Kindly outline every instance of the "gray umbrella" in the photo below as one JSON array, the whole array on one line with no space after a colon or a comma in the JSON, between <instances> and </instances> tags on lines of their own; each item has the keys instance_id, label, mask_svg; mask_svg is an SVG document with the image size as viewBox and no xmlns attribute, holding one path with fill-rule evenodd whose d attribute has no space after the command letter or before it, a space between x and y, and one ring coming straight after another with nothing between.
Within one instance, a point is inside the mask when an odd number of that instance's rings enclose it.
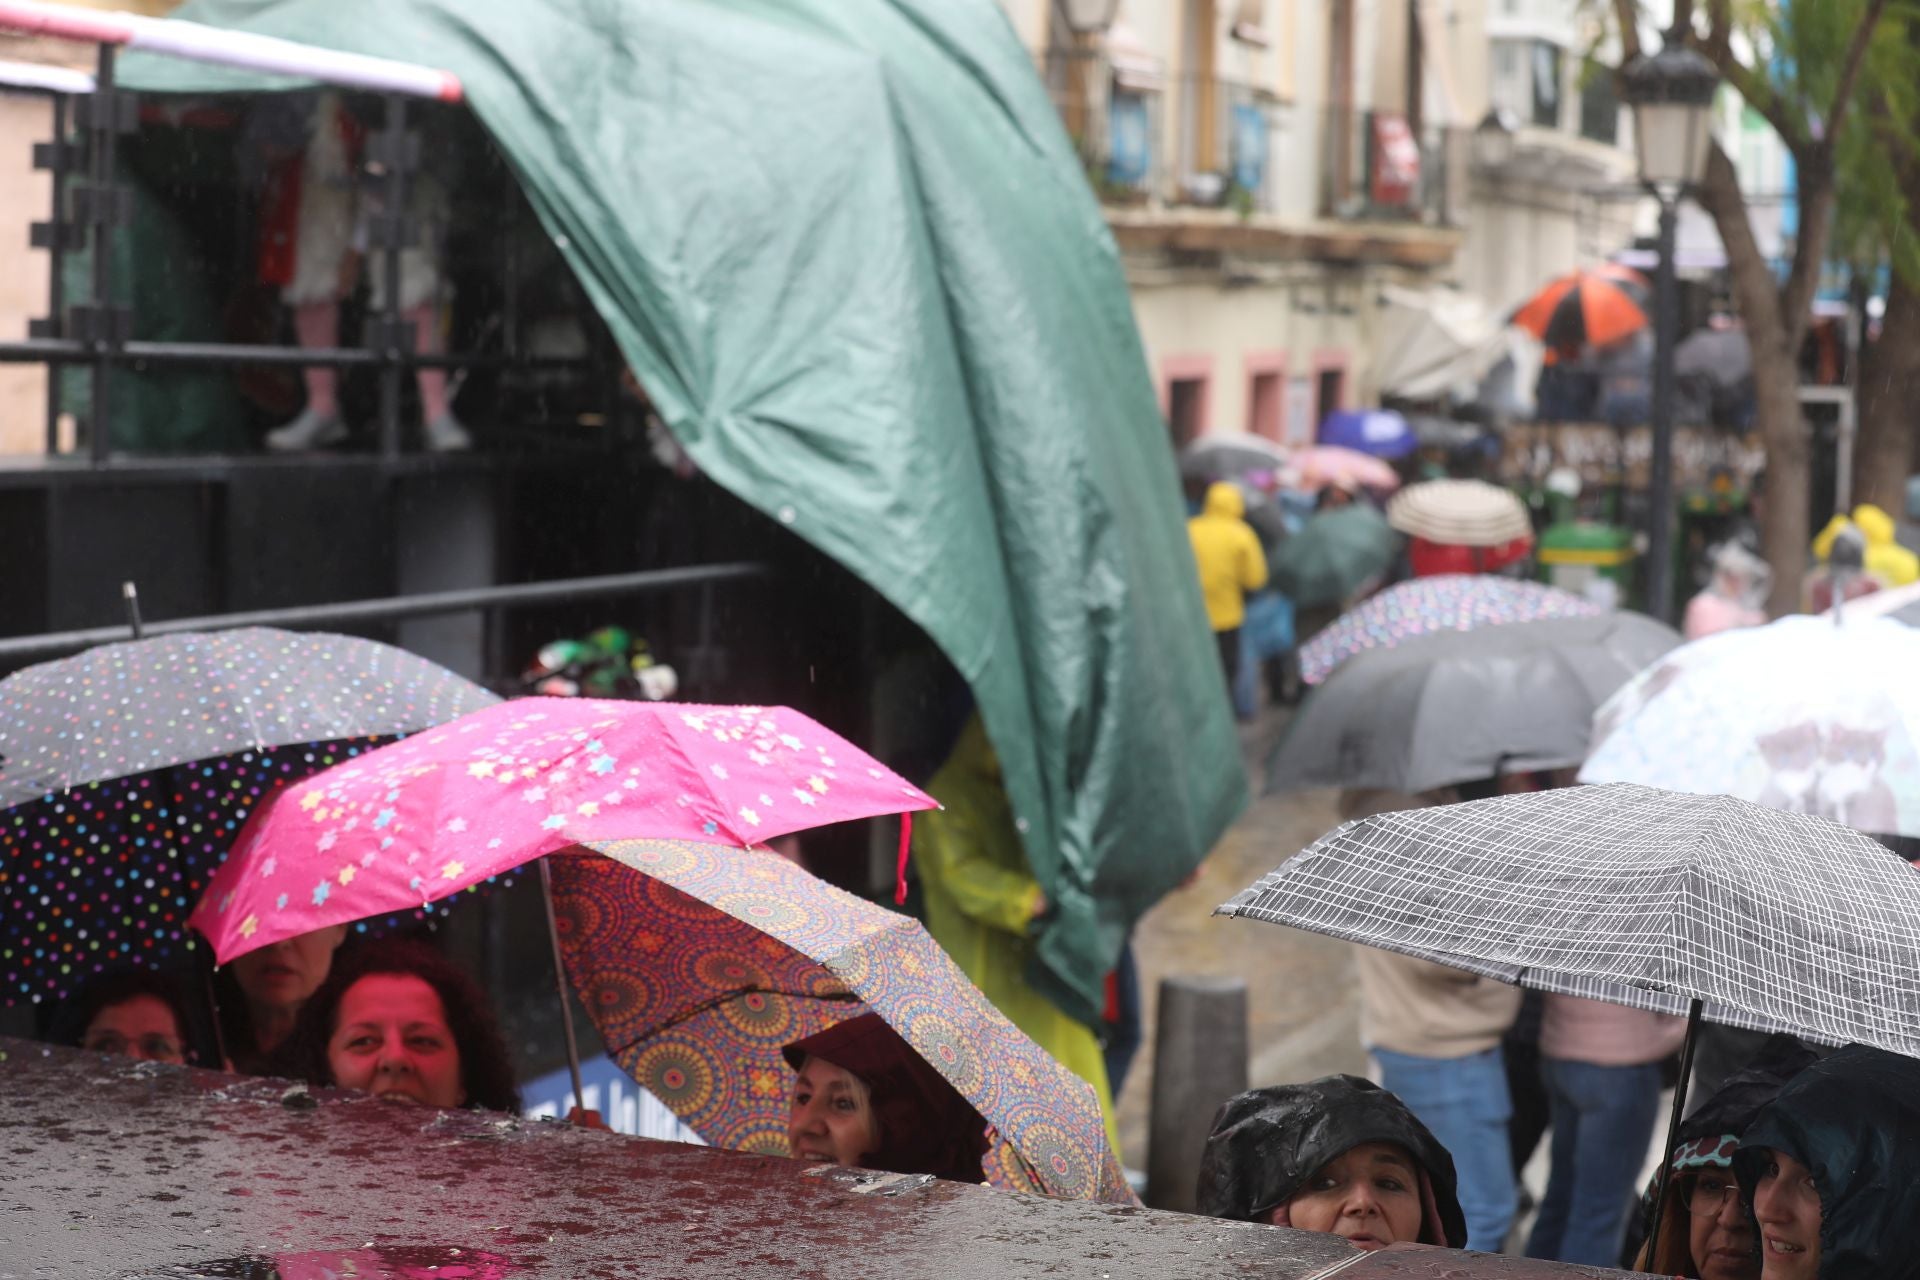
<instances>
[{"instance_id":1,"label":"gray umbrella","mask_svg":"<svg viewBox=\"0 0 1920 1280\"><path fill-rule=\"evenodd\" d=\"M1667 1147L1683 1113L1693 1038L1702 1017L1755 1030L1784 1031L1831 1043L1859 1041L1920 1058L1920 875L1870 838L1828 821L1726 797L1680 794L1627 784L1562 789L1379 815L1337 829L1219 908L1222 913L1284 924L1439 963L1531 988L1691 1017Z\"/></svg>"},{"instance_id":2,"label":"gray umbrella","mask_svg":"<svg viewBox=\"0 0 1920 1280\"><path fill-rule=\"evenodd\" d=\"M280 745L404 733L444 722L499 701L496 696L438 665L391 646L350 636L246 628L220 632L184 633L98 646L72 657L27 668L0 681L0 807L95 782Z\"/></svg>"},{"instance_id":3,"label":"gray umbrella","mask_svg":"<svg viewBox=\"0 0 1920 1280\"><path fill-rule=\"evenodd\" d=\"M1733 387L1753 377L1751 346L1743 331L1702 329L1682 340L1675 349L1675 374L1680 377L1698 377L1716 386Z\"/></svg>"},{"instance_id":4,"label":"gray umbrella","mask_svg":"<svg viewBox=\"0 0 1920 1280\"><path fill-rule=\"evenodd\" d=\"M17 672L0 683L0 901L0 1003L61 999L106 964L165 966L187 949L184 920L257 802L275 789L399 735L435 725L498 701L491 693L434 664L387 645L351 637L255 629L173 635L104 646Z\"/></svg>"},{"instance_id":5,"label":"gray umbrella","mask_svg":"<svg viewBox=\"0 0 1920 1280\"><path fill-rule=\"evenodd\" d=\"M1212 480L1232 479L1257 472L1278 471L1286 465L1288 455L1284 448L1261 436L1242 432L1209 434L1196 439L1182 451L1180 462L1182 474L1190 478Z\"/></svg>"},{"instance_id":6,"label":"gray umbrella","mask_svg":"<svg viewBox=\"0 0 1920 1280\"><path fill-rule=\"evenodd\" d=\"M1682 641L1677 632L1643 615L1621 612L1592 617L1545 620L1475 631L1432 634L1352 657L1310 695L1269 763L1269 787L1275 791L1315 787L1378 788L1410 793L1491 777L1498 772L1572 767L1585 759L1594 711L1623 683Z\"/></svg>"}]
</instances>

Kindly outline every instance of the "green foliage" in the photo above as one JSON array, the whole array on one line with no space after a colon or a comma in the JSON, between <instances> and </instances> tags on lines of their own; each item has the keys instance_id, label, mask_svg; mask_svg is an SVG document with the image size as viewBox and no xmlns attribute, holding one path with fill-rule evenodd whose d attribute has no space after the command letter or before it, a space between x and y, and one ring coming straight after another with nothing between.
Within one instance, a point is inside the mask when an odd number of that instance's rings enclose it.
<instances>
[{"instance_id":1,"label":"green foliage","mask_svg":"<svg viewBox=\"0 0 1920 1280\"><path fill-rule=\"evenodd\" d=\"M1910 285L1920 286L1920 154L1920 9L1904 3L1891 9L1871 44L1861 78L1861 97L1836 147L1837 208L1832 255L1868 271L1886 262Z\"/></svg>"}]
</instances>

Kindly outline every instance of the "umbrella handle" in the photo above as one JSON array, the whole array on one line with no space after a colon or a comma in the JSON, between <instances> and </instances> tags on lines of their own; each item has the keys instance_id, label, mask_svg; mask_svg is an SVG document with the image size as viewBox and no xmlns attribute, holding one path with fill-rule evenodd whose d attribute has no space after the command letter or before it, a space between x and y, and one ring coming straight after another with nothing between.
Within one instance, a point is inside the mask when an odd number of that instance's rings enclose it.
<instances>
[{"instance_id":1,"label":"umbrella handle","mask_svg":"<svg viewBox=\"0 0 1920 1280\"><path fill-rule=\"evenodd\" d=\"M1657 1176L1652 1212L1648 1226L1649 1263L1652 1259L1651 1249L1658 1248L1659 1235L1672 1173L1672 1160L1684 1114L1695 1049L1703 1013L1703 1001L1695 998L1690 1005L1686 1035L1683 1042L1679 1071L1669 1123Z\"/></svg>"},{"instance_id":2,"label":"umbrella handle","mask_svg":"<svg viewBox=\"0 0 1920 1280\"><path fill-rule=\"evenodd\" d=\"M579 1052L567 990L561 945L559 940L548 855L539 859L540 878L552 951L555 981L561 1009L568 1062L576 1108L585 1112Z\"/></svg>"},{"instance_id":3,"label":"umbrella handle","mask_svg":"<svg viewBox=\"0 0 1920 1280\"><path fill-rule=\"evenodd\" d=\"M144 630L139 603L137 584L133 581L129 580L122 583L122 593L132 638L138 640L143 638Z\"/></svg>"},{"instance_id":4,"label":"umbrella handle","mask_svg":"<svg viewBox=\"0 0 1920 1280\"><path fill-rule=\"evenodd\" d=\"M896 865L896 882L894 899L895 905L904 905L908 897L907 874L911 845L912 817L910 812L904 812L900 815L901 821L901 828Z\"/></svg>"}]
</instances>

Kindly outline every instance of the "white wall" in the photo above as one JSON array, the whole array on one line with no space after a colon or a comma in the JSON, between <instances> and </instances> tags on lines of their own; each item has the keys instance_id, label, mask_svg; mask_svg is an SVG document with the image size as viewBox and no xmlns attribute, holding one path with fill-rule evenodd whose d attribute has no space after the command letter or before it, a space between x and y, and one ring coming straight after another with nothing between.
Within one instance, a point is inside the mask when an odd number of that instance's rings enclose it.
<instances>
[{"instance_id":1,"label":"white wall","mask_svg":"<svg viewBox=\"0 0 1920 1280\"><path fill-rule=\"evenodd\" d=\"M51 110L45 97L0 90L0 197L0 245L8 246L9 270L0 273L0 338L15 340L26 338L28 320L46 313L49 260L44 252L27 250L30 223L48 217L50 194L49 177L28 167L32 144L52 137ZM46 368L41 366L0 364L0 454L40 452L44 446Z\"/></svg>"},{"instance_id":2,"label":"white wall","mask_svg":"<svg viewBox=\"0 0 1920 1280\"><path fill-rule=\"evenodd\" d=\"M1286 378L1312 378L1317 358L1338 356L1347 370L1345 403L1351 405L1371 400L1366 338L1378 291L1377 281L1356 274L1333 287L1331 311L1325 279L1312 274L1313 264L1300 264L1304 269L1299 280L1284 284L1263 284L1226 289L1214 284L1192 283L1134 286L1134 307L1152 372L1164 399L1168 367L1198 356L1211 359L1209 403L1203 431L1236 432L1248 429L1251 359L1262 360L1284 352Z\"/></svg>"}]
</instances>

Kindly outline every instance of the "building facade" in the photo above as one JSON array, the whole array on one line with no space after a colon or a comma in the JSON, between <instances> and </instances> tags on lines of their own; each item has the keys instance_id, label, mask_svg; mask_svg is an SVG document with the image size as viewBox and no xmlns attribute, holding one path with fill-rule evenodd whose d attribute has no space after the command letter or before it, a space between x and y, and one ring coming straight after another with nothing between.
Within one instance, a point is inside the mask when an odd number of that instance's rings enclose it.
<instances>
[{"instance_id":1,"label":"building facade","mask_svg":"<svg viewBox=\"0 0 1920 1280\"><path fill-rule=\"evenodd\" d=\"M1213 431L1250 431L1284 441L1307 441L1332 409L1377 402L1377 329L1386 285L1464 290L1503 314L1552 277L1605 258L1632 241L1634 202L1627 116L1581 54L1594 43L1570 0L1000 0L1043 71L1122 251L1143 338L1176 444Z\"/></svg>"}]
</instances>

